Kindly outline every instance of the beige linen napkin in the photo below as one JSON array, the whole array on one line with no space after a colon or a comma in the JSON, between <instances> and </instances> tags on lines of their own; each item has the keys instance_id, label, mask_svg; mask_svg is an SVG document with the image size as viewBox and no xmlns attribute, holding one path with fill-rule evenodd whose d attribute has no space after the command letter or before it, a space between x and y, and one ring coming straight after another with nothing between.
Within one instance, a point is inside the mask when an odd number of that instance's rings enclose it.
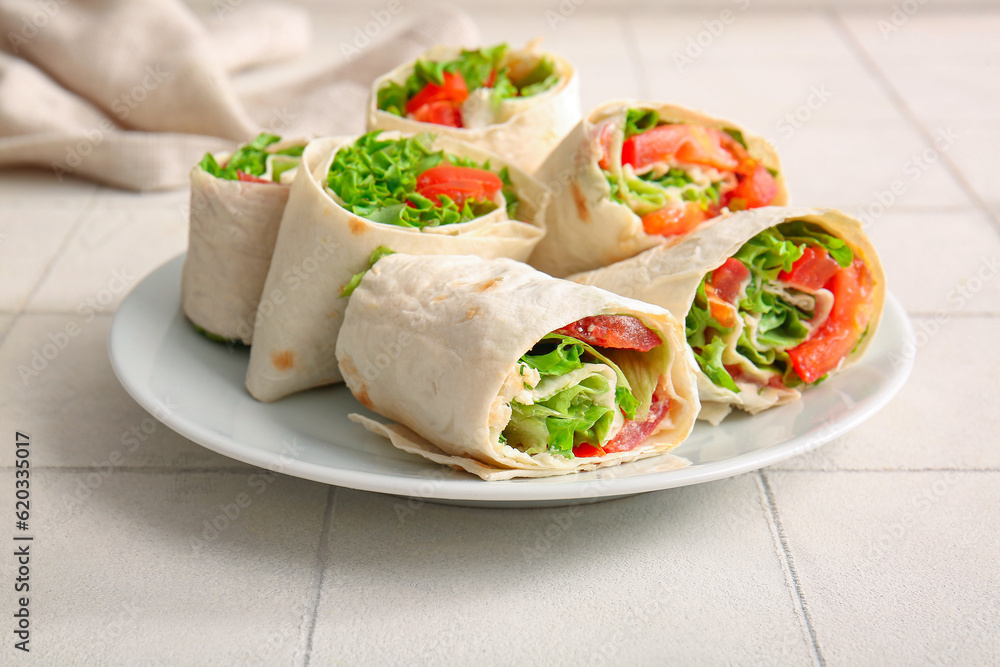
<instances>
[{"instance_id":1,"label":"beige linen napkin","mask_svg":"<svg viewBox=\"0 0 1000 667\"><path fill-rule=\"evenodd\" d=\"M383 33L360 48L349 42L350 62L254 95L238 96L230 75L251 66L302 55L309 44L309 15L299 7L235 0L217 0L203 22L181 0L0 0L0 166L29 165L53 170L60 179L71 174L128 189L157 189L187 186L188 172L204 152L228 149L264 130L293 137L362 131L369 84L375 77L437 43L472 45L479 41L475 26L463 12L446 7L417 10L396 4ZM396 26L410 21L401 32Z\"/></svg>"}]
</instances>

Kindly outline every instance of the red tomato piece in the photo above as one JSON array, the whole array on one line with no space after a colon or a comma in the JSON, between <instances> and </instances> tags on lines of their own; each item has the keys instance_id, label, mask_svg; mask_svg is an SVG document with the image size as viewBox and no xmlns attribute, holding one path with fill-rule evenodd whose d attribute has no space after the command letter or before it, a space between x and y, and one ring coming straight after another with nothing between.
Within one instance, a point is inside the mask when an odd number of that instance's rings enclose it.
<instances>
[{"instance_id":1,"label":"red tomato piece","mask_svg":"<svg viewBox=\"0 0 1000 667\"><path fill-rule=\"evenodd\" d=\"M664 236L676 236L688 233L703 222L717 214L714 206L710 206L708 210L704 210L695 202L685 202L684 206L667 206L642 216L643 227L646 234Z\"/></svg>"},{"instance_id":2,"label":"red tomato piece","mask_svg":"<svg viewBox=\"0 0 1000 667\"><path fill-rule=\"evenodd\" d=\"M722 170L734 171L740 163L723 145L724 133L715 128L697 125L674 124L659 126L627 139L623 144L622 163L632 165L637 171L651 164L672 158L684 162L709 166Z\"/></svg>"},{"instance_id":3,"label":"red tomato piece","mask_svg":"<svg viewBox=\"0 0 1000 667\"><path fill-rule=\"evenodd\" d=\"M489 199L487 191L481 181L468 180L434 184L418 190L418 193L436 202L438 206L442 206L440 196L445 195L451 198L460 209L467 200L479 201Z\"/></svg>"},{"instance_id":4,"label":"red tomato piece","mask_svg":"<svg viewBox=\"0 0 1000 667\"><path fill-rule=\"evenodd\" d=\"M445 71L443 75L443 85L429 82L407 102L405 110L409 115L424 106L436 102L445 101L457 106L464 102L468 96L468 90L464 79L460 73Z\"/></svg>"},{"instance_id":5,"label":"red tomato piece","mask_svg":"<svg viewBox=\"0 0 1000 667\"><path fill-rule=\"evenodd\" d=\"M711 283L716 294L723 300L729 303L734 303L743 283L750 275L749 269L739 260L735 258L728 258L725 263L712 272Z\"/></svg>"},{"instance_id":6,"label":"red tomato piece","mask_svg":"<svg viewBox=\"0 0 1000 667\"><path fill-rule=\"evenodd\" d=\"M823 286L834 294L834 304L827 320L810 338L788 352L794 369L804 382L812 383L837 367L843 359L847 357L860 340L870 321L874 308L873 278L861 259L856 259L851 265L841 269Z\"/></svg>"},{"instance_id":7,"label":"red tomato piece","mask_svg":"<svg viewBox=\"0 0 1000 667\"><path fill-rule=\"evenodd\" d=\"M642 421L627 420L616 436L604 446L604 450L609 453L629 451L643 443L661 423L669 411L670 405L669 399L655 397L646 418Z\"/></svg>"},{"instance_id":8,"label":"red tomato piece","mask_svg":"<svg viewBox=\"0 0 1000 667\"><path fill-rule=\"evenodd\" d=\"M459 128L463 127L461 112L460 108L452 102L441 100L424 105L415 110L410 116L413 120L439 125Z\"/></svg>"},{"instance_id":9,"label":"red tomato piece","mask_svg":"<svg viewBox=\"0 0 1000 667\"><path fill-rule=\"evenodd\" d=\"M481 182L485 190L494 194L504 186L500 177L492 171L474 168L442 164L426 170L419 175L416 182L418 191L429 186L457 181L474 181Z\"/></svg>"},{"instance_id":10,"label":"red tomato piece","mask_svg":"<svg viewBox=\"0 0 1000 667\"><path fill-rule=\"evenodd\" d=\"M712 284L706 282L705 287L705 291L708 302L710 314L720 325L727 328L733 328L736 324L736 315L731 303L722 299L717 293Z\"/></svg>"},{"instance_id":11,"label":"red tomato piece","mask_svg":"<svg viewBox=\"0 0 1000 667\"><path fill-rule=\"evenodd\" d=\"M237 170L237 176L239 181L248 182L271 184L273 182L255 176L244 172L240 170Z\"/></svg>"},{"instance_id":12,"label":"red tomato piece","mask_svg":"<svg viewBox=\"0 0 1000 667\"><path fill-rule=\"evenodd\" d=\"M572 451L575 457L579 458L604 456L605 451L601 448L588 443L581 443L581 444L574 446Z\"/></svg>"},{"instance_id":13,"label":"red tomato piece","mask_svg":"<svg viewBox=\"0 0 1000 667\"><path fill-rule=\"evenodd\" d=\"M736 209L742 210L768 206L778 194L778 188L775 180L764 166L758 164L749 174L741 178L737 187L728 193L728 201L741 200L741 204L737 204Z\"/></svg>"},{"instance_id":14,"label":"red tomato piece","mask_svg":"<svg viewBox=\"0 0 1000 667\"><path fill-rule=\"evenodd\" d=\"M611 148L611 143L615 130L611 123L607 123L601 130L599 138L599 143L601 150L601 157L598 163L601 168L607 170L611 169L609 161Z\"/></svg>"},{"instance_id":15,"label":"red tomato piece","mask_svg":"<svg viewBox=\"0 0 1000 667\"><path fill-rule=\"evenodd\" d=\"M598 315L581 319L555 331L557 333L575 338L596 347L619 349L628 349L646 352L661 344L659 336L635 317L630 315Z\"/></svg>"},{"instance_id":16,"label":"red tomato piece","mask_svg":"<svg viewBox=\"0 0 1000 667\"><path fill-rule=\"evenodd\" d=\"M831 257L826 249L818 246L807 246L804 250L802 255L793 265L790 271L780 271L778 278L787 284L801 290L813 292L823 287L841 268L838 262Z\"/></svg>"}]
</instances>

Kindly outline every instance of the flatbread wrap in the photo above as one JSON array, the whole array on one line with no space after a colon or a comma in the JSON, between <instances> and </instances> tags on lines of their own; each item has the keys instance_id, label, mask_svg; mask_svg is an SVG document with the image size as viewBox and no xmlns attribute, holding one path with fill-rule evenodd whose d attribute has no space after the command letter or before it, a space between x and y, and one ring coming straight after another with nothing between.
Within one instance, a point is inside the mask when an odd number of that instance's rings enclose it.
<instances>
[{"instance_id":1,"label":"flatbread wrap","mask_svg":"<svg viewBox=\"0 0 1000 667\"><path fill-rule=\"evenodd\" d=\"M618 101L605 104L590 112L551 153L535 175L554 192L548 219L549 232L529 259L533 266L558 277L603 267L657 245L676 242L722 212L788 204L788 194L778 157L768 142L734 123L677 106L652 102Z\"/></svg>"},{"instance_id":2,"label":"flatbread wrap","mask_svg":"<svg viewBox=\"0 0 1000 667\"><path fill-rule=\"evenodd\" d=\"M266 278L280 223L288 197L291 181L306 143L302 139L282 140L279 136L264 133L232 153L207 154L190 173L191 189L188 250L182 273L182 310L200 332L213 339L251 344L257 304Z\"/></svg>"},{"instance_id":3,"label":"flatbread wrap","mask_svg":"<svg viewBox=\"0 0 1000 667\"><path fill-rule=\"evenodd\" d=\"M686 339L696 355L703 419L718 424L735 406L752 413L799 399L801 391L859 360L875 334L881 317L886 290L884 273L877 252L857 219L833 209L770 207L728 215L671 247L659 246L606 268L573 276L573 280L662 306L686 323Z\"/></svg>"},{"instance_id":4,"label":"flatbread wrap","mask_svg":"<svg viewBox=\"0 0 1000 667\"><path fill-rule=\"evenodd\" d=\"M415 61L403 65L374 81L368 112L368 128L417 132L432 130L459 139L504 156L530 173L536 169L552 149L580 118L579 85L575 69L566 59L540 49L536 42L521 49L511 49L505 44L475 50L436 45Z\"/></svg>"},{"instance_id":5,"label":"flatbread wrap","mask_svg":"<svg viewBox=\"0 0 1000 667\"><path fill-rule=\"evenodd\" d=\"M506 160L446 136L372 132L360 137L325 138L311 141L303 156L303 163L292 186L258 311L246 382L249 392L260 401L273 401L291 393L341 381L334 352L346 303L339 295L357 273L367 268L370 255L380 245L411 254L471 254L486 258L509 257L524 261L544 233L544 210L548 194L537 181Z\"/></svg>"},{"instance_id":6,"label":"flatbread wrap","mask_svg":"<svg viewBox=\"0 0 1000 667\"><path fill-rule=\"evenodd\" d=\"M688 436L699 408L691 356L680 325L666 310L543 274L524 264L506 259L485 260L471 256L431 257L391 254L376 262L351 295L337 345L337 358L348 387L362 404L397 423L384 424L357 414L351 418L391 440L396 447L491 480L559 475L615 465L668 452Z\"/></svg>"}]
</instances>

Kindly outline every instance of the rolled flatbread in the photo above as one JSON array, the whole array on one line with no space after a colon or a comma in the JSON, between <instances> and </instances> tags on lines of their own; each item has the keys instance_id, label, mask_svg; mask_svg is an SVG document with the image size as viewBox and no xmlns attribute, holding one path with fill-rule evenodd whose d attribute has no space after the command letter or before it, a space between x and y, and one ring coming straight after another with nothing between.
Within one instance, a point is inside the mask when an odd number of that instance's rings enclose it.
<instances>
[{"instance_id":1,"label":"rolled flatbread","mask_svg":"<svg viewBox=\"0 0 1000 667\"><path fill-rule=\"evenodd\" d=\"M377 261L351 296L337 344L337 358L348 387L363 405L396 422L386 425L356 414L352 417L399 448L491 480L559 475L619 464L668 452L689 435L699 408L691 357L678 322L664 309L548 276L514 260L455 256L435 258L393 254Z\"/></svg>"},{"instance_id":2,"label":"rolled flatbread","mask_svg":"<svg viewBox=\"0 0 1000 667\"><path fill-rule=\"evenodd\" d=\"M800 390L859 360L878 329L885 297L885 278L879 257L858 220L834 209L768 207L726 215L672 247L658 246L608 267L570 277L575 281L662 306L686 323L686 334L699 362L698 379L703 419L718 424L734 406L753 413L800 398Z\"/></svg>"},{"instance_id":3,"label":"rolled flatbread","mask_svg":"<svg viewBox=\"0 0 1000 667\"><path fill-rule=\"evenodd\" d=\"M304 138L274 142L266 148L272 154L263 165L264 171L256 176L244 174L238 181L214 176L199 164L190 173L191 184L188 249L182 273L182 307L185 314L195 325L214 338L251 344L254 316L267 273L298 157L278 154L277 151L305 146ZM234 153L226 152L212 155L217 164L225 165Z\"/></svg>"},{"instance_id":4,"label":"rolled flatbread","mask_svg":"<svg viewBox=\"0 0 1000 667\"><path fill-rule=\"evenodd\" d=\"M633 256L655 245L675 243L723 210L788 203L788 191L777 154L766 140L749 132L737 124L677 106L652 102L614 101L595 108L558 145L535 174L553 192L546 237L536 248L528 263L552 275L562 277L574 273L596 269ZM634 133L637 124L628 122L630 109L633 117L643 114L652 127L639 124L640 134L625 140L626 127ZM648 138L659 133L658 141ZM645 143L635 143L641 135Z\"/></svg>"},{"instance_id":5,"label":"rolled flatbread","mask_svg":"<svg viewBox=\"0 0 1000 667\"><path fill-rule=\"evenodd\" d=\"M505 62L534 62L547 57L559 78L559 82L547 90L529 96L508 98L496 104L490 98L488 87L472 90L461 108L463 127L451 127L425 122L381 110L378 103L378 92L391 82L403 86L413 72L416 61L402 65L374 82L369 103L367 125L369 130L381 129L408 132L433 131L474 145L503 156L529 173L533 172L562 138L577 122L581 116L578 78L574 67L564 58L540 49L535 42L523 49L506 52ZM435 46L422 55L419 60L437 62L452 61L462 53L461 47Z\"/></svg>"},{"instance_id":6,"label":"rolled flatbread","mask_svg":"<svg viewBox=\"0 0 1000 667\"><path fill-rule=\"evenodd\" d=\"M466 222L419 228L374 222L346 210L326 184L337 150L354 143L358 137L325 138L312 141L303 155L303 162L293 183L258 309L246 384L250 393L259 400L269 402L298 391L341 381L334 352L347 301L339 296L353 275L367 268L369 257L378 246L414 254L474 254L485 258L510 257L524 261L544 233L544 210L549 195L537 181L500 157L443 135L432 139L432 149L490 164L494 171L507 166L511 183L520 200L515 219L509 219L503 206ZM389 131L378 138L397 139L404 135Z\"/></svg>"}]
</instances>

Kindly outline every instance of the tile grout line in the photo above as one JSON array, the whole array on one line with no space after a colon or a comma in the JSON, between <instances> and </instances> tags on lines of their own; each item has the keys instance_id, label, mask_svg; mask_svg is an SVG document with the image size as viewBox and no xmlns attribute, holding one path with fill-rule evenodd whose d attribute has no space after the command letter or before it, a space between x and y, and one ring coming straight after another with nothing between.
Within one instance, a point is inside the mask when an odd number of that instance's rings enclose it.
<instances>
[{"instance_id":1,"label":"tile grout line","mask_svg":"<svg viewBox=\"0 0 1000 667\"><path fill-rule=\"evenodd\" d=\"M32 289L19 306L11 315L11 320L6 329L0 332L0 347L2 347L23 313L25 313L29 304L50 274L56 263L65 251L83 221L90 212L98 194L104 190L104 186L98 186L92 192L62 240L59 246L53 254Z\"/></svg>"},{"instance_id":2,"label":"tile grout line","mask_svg":"<svg viewBox=\"0 0 1000 667\"><path fill-rule=\"evenodd\" d=\"M825 667L826 662L821 650L803 593L801 585L790 551L787 539L777 509L771 489L763 470L757 470L755 476L759 490L766 504L765 513L773 539L777 539L776 550L784 573L791 592L796 613L805 629L812 653L813 662L820 667Z\"/></svg>"},{"instance_id":3,"label":"tile grout line","mask_svg":"<svg viewBox=\"0 0 1000 667\"><path fill-rule=\"evenodd\" d=\"M328 490L327 499L317 551L313 575L311 580L305 622L300 632L299 644L296 650L296 664L302 667L309 667L313 646L313 641L324 579L326 555L329 544L338 488L331 485Z\"/></svg>"},{"instance_id":4,"label":"tile grout line","mask_svg":"<svg viewBox=\"0 0 1000 667\"><path fill-rule=\"evenodd\" d=\"M1000 472L1000 467L959 468L955 467L891 468L785 468L779 463L767 467L771 470L796 473L934 473L947 472L996 473ZM123 466L115 468L116 472L138 474L237 474L268 471L266 467L247 466L236 466L180 467L167 465L151 466ZM107 470L107 465L79 466L42 466L31 466L34 471L76 474ZM10 472L16 470L15 466L7 465L0 465L0 472ZM291 479L305 479L289 475L285 475Z\"/></svg>"},{"instance_id":5,"label":"tile grout line","mask_svg":"<svg viewBox=\"0 0 1000 667\"><path fill-rule=\"evenodd\" d=\"M844 21L839 12L831 7L826 13L835 30L895 107L929 146L934 146L934 136L909 105L901 93L894 87L889 78ZM947 153L939 150L938 155L946 170L977 209L993 222L995 231L1000 234L1000 220L990 208Z\"/></svg>"},{"instance_id":6,"label":"tile grout line","mask_svg":"<svg viewBox=\"0 0 1000 667\"><path fill-rule=\"evenodd\" d=\"M638 76L639 99L649 99L650 82L642 56L638 46L638 39L632 22L635 11L629 10L619 17L621 37L625 43L626 52L634 70Z\"/></svg>"}]
</instances>

